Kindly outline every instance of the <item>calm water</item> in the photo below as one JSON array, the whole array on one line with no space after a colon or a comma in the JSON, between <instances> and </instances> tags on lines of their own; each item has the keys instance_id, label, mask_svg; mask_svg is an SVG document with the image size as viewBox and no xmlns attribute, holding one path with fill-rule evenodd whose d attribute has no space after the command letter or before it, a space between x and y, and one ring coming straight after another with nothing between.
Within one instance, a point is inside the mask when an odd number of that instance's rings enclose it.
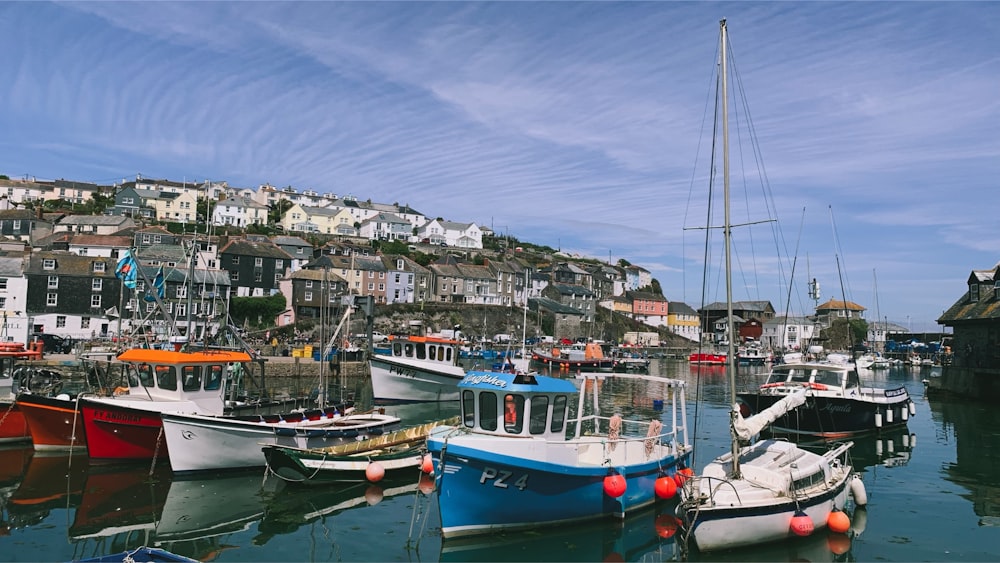
<instances>
[{"instance_id":1,"label":"calm water","mask_svg":"<svg viewBox=\"0 0 1000 563\"><path fill-rule=\"evenodd\" d=\"M672 561L682 557L676 538L656 518L673 510L670 504L634 514L622 524L609 522L472 540L441 542L434 497L423 492L416 478L404 482L306 490L262 477L262 470L216 478L173 480L168 467L159 467L150 479L149 467L89 467L85 456L33 456L30 447L0 449L0 561L64 561L153 544L196 559L219 561ZM689 555L698 560L779 561L995 561L1000 560L1000 410L993 405L925 398L920 380L928 374L906 368L874 376L883 384L905 383L919 408L906 429L881 437L856 440L853 463L863 472L869 498L865 523L856 512L853 526L862 528L853 538L817 533L813 537L725 554ZM700 394L696 456L700 463L729 449L723 373L705 372L700 390L686 361L662 360L653 371L690 381L689 408L692 416ZM457 406L425 405L389 408L413 424L457 414ZM645 416L652 413L649 397L633 388L623 389L614 396L616 409ZM752 384L760 372L741 375L742 383ZM358 398L370 400L370 389L361 388Z\"/></svg>"}]
</instances>

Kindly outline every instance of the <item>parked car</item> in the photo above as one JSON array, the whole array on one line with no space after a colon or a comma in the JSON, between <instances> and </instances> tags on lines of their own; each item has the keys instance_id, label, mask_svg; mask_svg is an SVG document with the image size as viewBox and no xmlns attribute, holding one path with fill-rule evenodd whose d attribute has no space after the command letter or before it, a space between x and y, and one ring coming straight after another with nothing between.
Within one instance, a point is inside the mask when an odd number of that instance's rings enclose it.
<instances>
[{"instance_id":1,"label":"parked car","mask_svg":"<svg viewBox=\"0 0 1000 563\"><path fill-rule=\"evenodd\" d=\"M47 353L67 354L71 353L73 344L72 339L68 339L54 334L36 333L29 339L29 344L37 339L44 342L43 352Z\"/></svg>"},{"instance_id":2,"label":"parked car","mask_svg":"<svg viewBox=\"0 0 1000 563\"><path fill-rule=\"evenodd\" d=\"M372 339L374 343L378 343L387 342L389 339L389 337L377 331L373 331L372 335ZM358 333L353 336L354 339L359 340L366 340L369 336L365 333Z\"/></svg>"}]
</instances>

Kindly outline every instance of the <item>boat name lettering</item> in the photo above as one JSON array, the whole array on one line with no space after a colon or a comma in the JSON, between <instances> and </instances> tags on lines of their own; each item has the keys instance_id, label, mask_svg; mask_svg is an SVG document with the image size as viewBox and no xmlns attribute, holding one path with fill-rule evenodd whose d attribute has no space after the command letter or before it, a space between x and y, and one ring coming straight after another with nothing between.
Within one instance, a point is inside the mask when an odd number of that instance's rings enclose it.
<instances>
[{"instance_id":1,"label":"boat name lettering","mask_svg":"<svg viewBox=\"0 0 1000 563\"><path fill-rule=\"evenodd\" d=\"M468 383L473 384L486 384L493 385L500 388L506 388L506 381L491 375L477 375L467 377Z\"/></svg>"},{"instance_id":2,"label":"boat name lettering","mask_svg":"<svg viewBox=\"0 0 1000 563\"><path fill-rule=\"evenodd\" d=\"M397 373L404 376L412 377L416 377L416 370L402 367L394 365L390 365L389 372L392 373Z\"/></svg>"},{"instance_id":3,"label":"boat name lettering","mask_svg":"<svg viewBox=\"0 0 1000 563\"><path fill-rule=\"evenodd\" d=\"M847 404L840 405L828 404L817 410L833 413L837 412L844 413L851 413L852 409L851 405Z\"/></svg>"},{"instance_id":4,"label":"boat name lettering","mask_svg":"<svg viewBox=\"0 0 1000 563\"><path fill-rule=\"evenodd\" d=\"M908 394L904 387L899 388L890 390L885 390L883 394L887 397L894 397L904 395Z\"/></svg>"},{"instance_id":5,"label":"boat name lettering","mask_svg":"<svg viewBox=\"0 0 1000 563\"><path fill-rule=\"evenodd\" d=\"M480 484L486 484L489 480L495 487L507 489L510 485L509 481L513 475L512 471L499 470L488 466L484 468L480 478ZM513 486L519 490L523 491L527 486L528 474L523 474L513 482Z\"/></svg>"},{"instance_id":6,"label":"boat name lettering","mask_svg":"<svg viewBox=\"0 0 1000 563\"><path fill-rule=\"evenodd\" d=\"M112 411L96 410L94 412L94 418L107 421L115 421L137 423L141 422L141 417L133 414Z\"/></svg>"}]
</instances>

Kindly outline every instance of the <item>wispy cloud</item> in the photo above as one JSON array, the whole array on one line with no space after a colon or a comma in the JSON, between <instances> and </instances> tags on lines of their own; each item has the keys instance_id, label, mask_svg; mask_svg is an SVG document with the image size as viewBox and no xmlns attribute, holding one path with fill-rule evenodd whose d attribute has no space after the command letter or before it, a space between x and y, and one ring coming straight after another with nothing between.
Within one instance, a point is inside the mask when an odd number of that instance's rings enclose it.
<instances>
[{"instance_id":1,"label":"wispy cloud","mask_svg":"<svg viewBox=\"0 0 1000 563\"><path fill-rule=\"evenodd\" d=\"M718 13L729 16L738 87L750 104L732 109L739 119L752 119L761 153L755 156L745 136L734 141L734 171L766 169L766 190L751 182L747 189L772 193L774 209L742 212L749 220L777 214L786 240L769 246L812 253L811 270L836 282L827 206L834 205L853 285L861 285L874 267L893 298L880 304L884 314L932 320L959 295L968 270L997 262L994 199L999 147L992 130L1000 108L1000 61L988 28L1000 13L995 3L804 3L302 3L60 3L0 4L0 19L5 25L5 62L0 72L0 174L63 177L108 182L138 174L175 179L224 179L235 185L277 184L413 205L428 215L502 225L517 237L605 259L627 258L652 270L672 299L692 299L699 282L703 235L682 229L704 223L705 184ZM759 271L743 285L777 303L786 298L778 260L744 252L744 265ZM803 233L795 235L803 207L809 210ZM919 270L910 265L918 259L931 263ZM928 270L937 278L920 285Z\"/></svg>"}]
</instances>

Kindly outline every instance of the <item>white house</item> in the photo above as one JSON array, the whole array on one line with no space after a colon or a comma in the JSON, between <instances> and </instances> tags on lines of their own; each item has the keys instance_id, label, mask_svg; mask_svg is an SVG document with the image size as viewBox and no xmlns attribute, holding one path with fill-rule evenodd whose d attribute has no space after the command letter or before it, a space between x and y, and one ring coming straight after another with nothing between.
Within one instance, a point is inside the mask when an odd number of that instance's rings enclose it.
<instances>
[{"instance_id":1,"label":"white house","mask_svg":"<svg viewBox=\"0 0 1000 563\"><path fill-rule=\"evenodd\" d=\"M483 249L481 229L474 223L462 223L438 219L434 219L427 222L418 229L417 236L420 240L426 239L431 244L442 244L462 248Z\"/></svg>"},{"instance_id":2,"label":"white house","mask_svg":"<svg viewBox=\"0 0 1000 563\"><path fill-rule=\"evenodd\" d=\"M244 227L255 224L267 224L268 207L250 200L230 197L216 203L212 216L212 225L229 225L237 227Z\"/></svg>"},{"instance_id":3,"label":"white house","mask_svg":"<svg viewBox=\"0 0 1000 563\"><path fill-rule=\"evenodd\" d=\"M406 220L391 213L381 212L374 216L362 221L358 230L359 236L372 240L408 240L412 233L412 228L410 223Z\"/></svg>"},{"instance_id":4,"label":"white house","mask_svg":"<svg viewBox=\"0 0 1000 563\"><path fill-rule=\"evenodd\" d=\"M765 346L775 350L803 350L814 337L815 323L810 319L803 317L774 317L764 322L762 328L761 341Z\"/></svg>"}]
</instances>

